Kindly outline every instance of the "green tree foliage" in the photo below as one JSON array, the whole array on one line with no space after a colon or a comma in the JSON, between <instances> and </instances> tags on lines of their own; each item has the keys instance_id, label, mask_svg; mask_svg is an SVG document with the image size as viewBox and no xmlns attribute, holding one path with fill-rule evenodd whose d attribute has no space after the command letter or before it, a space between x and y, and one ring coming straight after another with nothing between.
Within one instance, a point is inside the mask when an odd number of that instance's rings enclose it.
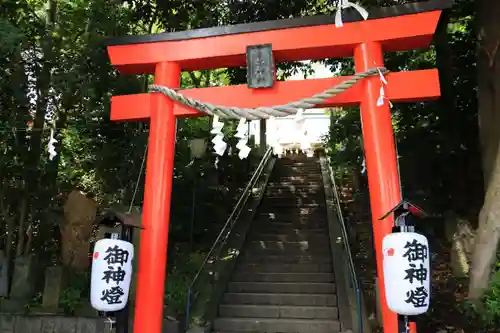
<instances>
[{"instance_id":1,"label":"green tree foliage","mask_svg":"<svg viewBox=\"0 0 500 333\"><path fill-rule=\"evenodd\" d=\"M483 188L479 157L475 68L475 41L472 1L457 1L451 12L447 14L436 34L435 42L429 50L417 50L387 54L385 60L387 69L396 71L425 69L437 67L441 76L450 79L441 81L442 98L437 101L418 103L402 103L394 105L392 111L404 196L418 202L434 213L439 214L447 210L454 211L474 220L482 203ZM332 111L332 123L329 140L334 155L340 166L352 170L362 171L363 152L359 111L355 109L347 109L340 112ZM352 61L341 62L342 73L352 72ZM330 62L334 68L339 62ZM414 82L416 86L426 82Z\"/></svg>"},{"instance_id":2,"label":"green tree foliage","mask_svg":"<svg viewBox=\"0 0 500 333\"><path fill-rule=\"evenodd\" d=\"M59 260L59 227L63 220L62 206L68 193L76 189L87 193L103 207L118 204L127 207L132 200L148 136L148 122L117 123L109 120L110 96L142 92L152 80L151 76L121 76L110 66L104 43L108 37L181 30L302 15L315 9L307 1L282 1L282 6L246 1L201 1L91 0L1 0L0 5L0 121L0 223L3 247L10 259L35 251L44 265ZM191 138L210 138L210 118L202 117L178 121L174 177L169 259L179 263L175 258L185 252L189 238L194 180L197 179L197 217L194 236L197 251L203 252L211 243L229 214L233 204L259 158L255 153L244 161L233 155L221 157L218 170L214 167L215 156L210 152L201 160L189 166L191 159L188 143ZM198 87L243 82L245 77L227 68L182 74L182 87ZM44 115L51 110L56 112L57 157L49 161L46 147L50 131ZM237 142L233 136L236 123L227 123L224 130L233 149ZM142 204L144 179L141 175L138 193L133 205ZM288 64L283 66L282 79L293 72L295 64ZM181 280L192 276L192 267L179 274Z\"/></svg>"}]
</instances>

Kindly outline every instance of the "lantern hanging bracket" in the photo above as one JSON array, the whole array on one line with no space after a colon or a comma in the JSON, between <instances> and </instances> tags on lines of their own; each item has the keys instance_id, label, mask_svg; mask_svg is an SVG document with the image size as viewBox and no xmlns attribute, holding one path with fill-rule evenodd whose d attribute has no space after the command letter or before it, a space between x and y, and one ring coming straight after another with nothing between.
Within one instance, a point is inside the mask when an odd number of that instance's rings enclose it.
<instances>
[{"instance_id":1,"label":"lantern hanging bracket","mask_svg":"<svg viewBox=\"0 0 500 333\"><path fill-rule=\"evenodd\" d=\"M397 230L405 232L406 231L413 232L415 225L415 218L422 218L428 215L419 207L405 200L403 200L383 216L378 219L383 220L389 216L390 214L394 213L395 227L392 231L397 231Z\"/></svg>"},{"instance_id":2,"label":"lantern hanging bracket","mask_svg":"<svg viewBox=\"0 0 500 333\"><path fill-rule=\"evenodd\" d=\"M404 200L403 200L381 217L380 216L379 220L383 220L389 216L390 214L395 213L396 215L400 215L404 213L409 213L414 216L421 218L427 217L427 213L426 213L418 206L408 201Z\"/></svg>"}]
</instances>

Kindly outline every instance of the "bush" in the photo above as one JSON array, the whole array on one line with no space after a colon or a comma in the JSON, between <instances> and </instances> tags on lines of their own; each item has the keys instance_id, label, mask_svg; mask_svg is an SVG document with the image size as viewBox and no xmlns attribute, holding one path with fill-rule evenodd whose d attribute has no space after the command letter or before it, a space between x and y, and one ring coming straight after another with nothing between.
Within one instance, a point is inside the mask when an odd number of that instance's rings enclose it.
<instances>
[{"instance_id":1,"label":"bush","mask_svg":"<svg viewBox=\"0 0 500 333\"><path fill-rule=\"evenodd\" d=\"M188 288L194 277L197 271L200 267L204 259L205 255L204 253L195 252L190 254L178 253L174 261L170 266L172 269L167 273L165 295L165 302L171 310L173 310L178 316L185 313L186 308L187 292Z\"/></svg>"},{"instance_id":2,"label":"bush","mask_svg":"<svg viewBox=\"0 0 500 333\"><path fill-rule=\"evenodd\" d=\"M500 262L497 261L496 268L497 269L493 275L490 286L490 288L485 294L482 300L481 304L477 305L469 302L466 305L466 312L468 315L480 320L487 326L495 326L500 325Z\"/></svg>"},{"instance_id":3,"label":"bush","mask_svg":"<svg viewBox=\"0 0 500 333\"><path fill-rule=\"evenodd\" d=\"M91 280L90 272L81 273L67 272L68 276L67 279L68 283L61 293L59 303L60 307L63 309L65 314L69 315L73 315L77 309L84 305L84 301L89 302L88 297L83 297L90 294L90 278Z\"/></svg>"}]
</instances>

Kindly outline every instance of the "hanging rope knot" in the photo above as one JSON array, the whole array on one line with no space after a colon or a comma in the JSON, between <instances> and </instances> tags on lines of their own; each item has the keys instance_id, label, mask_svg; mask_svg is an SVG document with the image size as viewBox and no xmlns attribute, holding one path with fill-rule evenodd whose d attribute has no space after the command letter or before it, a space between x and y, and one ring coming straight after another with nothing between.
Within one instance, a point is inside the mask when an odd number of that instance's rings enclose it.
<instances>
[{"instance_id":1,"label":"hanging rope knot","mask_svg":"<svg viewBox=\"0 0 500 333\"><path fill-rule=\"evenodd\" d=\"M364 20L367 20L369 14L366 9L355 3L351 2L348 0L338 0L337 7L337 9L335 17L335 23L336 27L341 27L343 26L342 15L342 10L345 9L349 8L353 8L361 15Z\"/></svg>"}]
</instances>

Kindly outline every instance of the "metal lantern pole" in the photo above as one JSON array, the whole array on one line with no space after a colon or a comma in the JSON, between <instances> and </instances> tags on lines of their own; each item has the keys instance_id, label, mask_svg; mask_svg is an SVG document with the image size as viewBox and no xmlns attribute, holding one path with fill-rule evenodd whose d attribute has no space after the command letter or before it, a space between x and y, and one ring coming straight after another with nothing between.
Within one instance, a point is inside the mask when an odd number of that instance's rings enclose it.
<instances>
[{"instance_id":1,"label":"metal lantern pole","mask_svg":"<svg viewBox=\"0 0 500 333\"><path fill-rule=\"evenodd\" d=\"M189 146L191 151L191 155L193 159L193 166L192 164L194 175L193 181L192 196L191 218L190 225L189 251L192 251L193 237L195 220L196 210L197 183L198 181L198 171L194 168L197 159L202 159L206 152L207 144L205 139L196 138L191 140Z\"/></svg>"}]
</instances>

